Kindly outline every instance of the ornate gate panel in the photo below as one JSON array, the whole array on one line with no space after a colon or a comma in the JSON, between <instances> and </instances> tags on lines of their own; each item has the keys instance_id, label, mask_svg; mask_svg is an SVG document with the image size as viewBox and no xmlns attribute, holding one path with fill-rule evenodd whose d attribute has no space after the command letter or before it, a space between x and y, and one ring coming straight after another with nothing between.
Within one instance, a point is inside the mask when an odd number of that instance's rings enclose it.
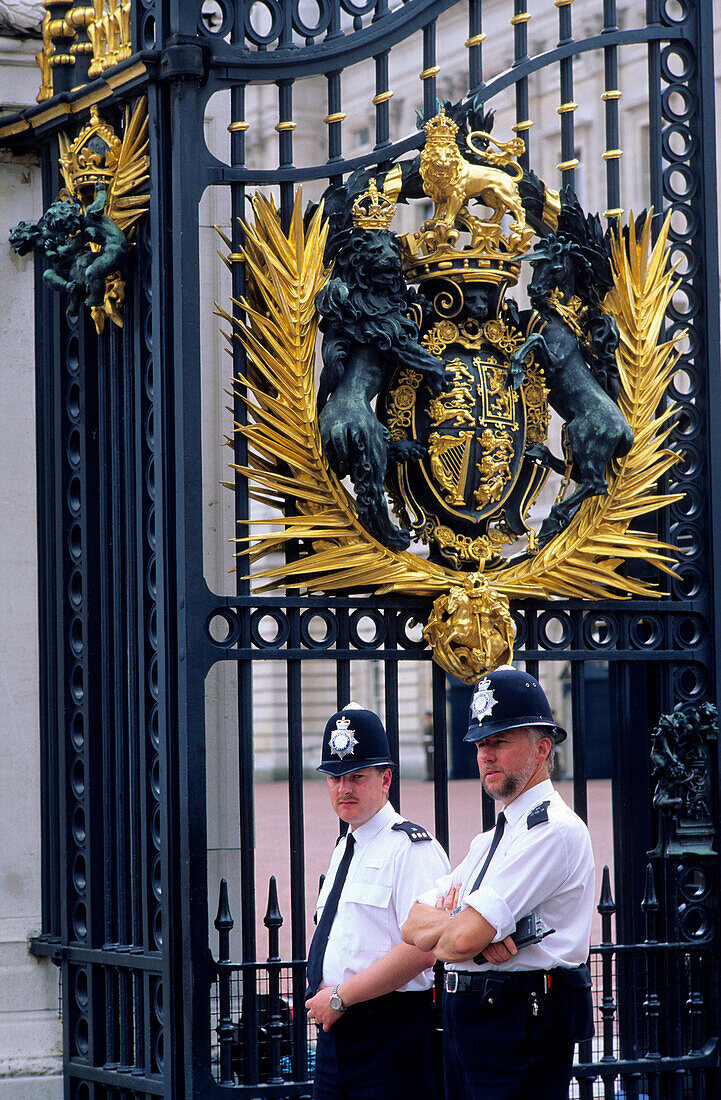
<instances>
[{"instance_id":1,"label":"ornate gate panel","mask_svg":"<svg viewBox=\"0 0 721 1100\"><path fill-rule=\"evenodd\" d=\"M670 214L669 243L680 283L666 312L665 334L682 352L669 395L680 407L670 439L684 457L664 476L661 491L679 496L668 508L636 524L680 551L675 575L656 574L641 561L624 566L627 579L659 583L662 599L514 598L515 656L536 676L564 674L571 702L573 789L576 812L587 815L589 662L608 662L612 764L614 883L605 878L600 903L603 942L592 950L598 1001L597 1039L581 1046L577 1070L579 1096L711 1097L718 1088L719 949L714 920L718 896L718 741L705 705L716 700L718 613L713 586L719 537L718 442L712 411L720 407L712 18L703 0L650 0L643 17L639 4L452 0L327 0L311 11L288 0L132 0L132 4L49 3L44 32L42 99L36 108L0 119L2 142L41 148L46 209L69 187L88 240L53 280L36 279L45 921L32 950L53 957L62 968L67 1097L308 1096L311 1051L301 1010L306 946L303 767L314 725L303 720L303 689L315 661L332 670L323 704L345 704L365 668L375 669L393 751L400 747L399 695L410 666L430 666L431 652L412 622L427 620L431 603L422 596L259 594L239 572L236 591L212 592L204 575L201 409L201 319L212 307L200 282L199 207L208 188L229 194L231 301L220 304L234 326L244 315L243 219L255 189L272 190L287 231L299 183L313 196L358 168L384 170L422 146L421 124L436 115L438 100L478 99L526 143L519 165L591 194L603 170L603 216L620 218L631 176L622 171L623 91L643 116L626 149L636 148L639 203ZM282 668L290 843L290 959L277 957L278 910L272 892L267 913L270 963L256 940L256 908L267 889L255 873L254 736L267 703L254 688L254 669ZM231 916L221 891L217 961L209 951L205 691L210 670L221 660L237 668L237 801L241 910ZM96 112L123 136L143 95L147 109L147 181L120 197L150 196L118 263L126 299L109 295L109 187L99 208L60 175L59 160ZM447 678L436 664L428 676L435 743L433 796L438 838L448 843ZM251 514L246 437L235 433L235 517L244 524ZM203 120L216 94L227 104L228 158L210 152ZM597 161L586 155L593 79L601 145ZM227 383L246 374L241 343L232 341ZM81 271L87 303L60 299ZM410 116L395 108L391 74L403 84ZM235 390L233 418L246 423L243 386ZM288 542L284 568L307 552L304 543ZM88 260L100 253L108 264L92 285ZM228 944L233 915L240 927L240 959ZM688 706L687 720L658 720ZM289 514L295 494L291 470L286 493ZM637 104L639 66L648 92Z\"/></svg>"}]
</instances>

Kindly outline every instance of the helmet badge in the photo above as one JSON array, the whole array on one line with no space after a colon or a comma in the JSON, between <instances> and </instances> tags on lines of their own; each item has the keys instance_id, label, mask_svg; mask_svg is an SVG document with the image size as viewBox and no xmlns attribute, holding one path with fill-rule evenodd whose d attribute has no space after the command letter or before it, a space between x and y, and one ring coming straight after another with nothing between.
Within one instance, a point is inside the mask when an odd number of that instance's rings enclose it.
<instances>
[{"instance_id":1,"label":"helmet badge","mask_svg":"<svg viewBox=\"0 0 721 1100\"><path fill-rule=\"evenodd\" d=\"M354 735L355 731L350 728L350 720L346 717L340 717L330 735L329 742L329 746L332 754L336 755L342 760L345 756L353 754L353 751L358 742Z\"/></svg>"},{"instance_id":2,"label":"helmet badge","mask_svg":"<svg viewBox=\"0 0 721 1100\"><path fill-rule=\"evenodd\" d=\"M477 686L474 692L471 705L471 716L480 723L487 716L491 713L497 702L494 696L494 693L488 678L484 678Z\"/></svg>"}]
</instances>

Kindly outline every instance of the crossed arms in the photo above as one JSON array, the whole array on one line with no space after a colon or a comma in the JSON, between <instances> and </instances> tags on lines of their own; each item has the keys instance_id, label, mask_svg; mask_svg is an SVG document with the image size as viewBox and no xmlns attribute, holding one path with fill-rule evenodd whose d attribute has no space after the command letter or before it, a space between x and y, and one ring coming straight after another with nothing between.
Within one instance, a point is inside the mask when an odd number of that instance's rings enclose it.
<instances>
[{"instance_id":1,"label":"crossed arms","mask_svg":"<svg viewBox=\"0 0 721 1100\"><path fill-rule=\"evenodd\" d=\"M457 905L459 886L452 886L446 895L439 897L434 907L419 901L415 903L401 929L404 942L413 945L421 950L431 952L436 959L446 962L457 962L469 960L482 952L487 961L497 964L506 961L517 951L510 937L498 943L493 943L497 930L471 906L467 906L459 913L452 915Z\"/></svg>"}]
</instances>

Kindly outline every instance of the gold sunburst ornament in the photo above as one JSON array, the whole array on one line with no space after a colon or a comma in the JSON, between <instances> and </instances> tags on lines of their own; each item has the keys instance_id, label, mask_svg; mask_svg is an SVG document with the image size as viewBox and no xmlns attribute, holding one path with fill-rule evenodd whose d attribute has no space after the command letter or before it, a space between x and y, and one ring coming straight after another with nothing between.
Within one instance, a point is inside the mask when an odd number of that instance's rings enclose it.
<instances>
[{"instance_id":1,"label":"gold sunburst ornament","mask_svg":"<svg viewBox=\"0 0 721 1100\"><path fill-rule=\"evenodd\" d=\"M224 335L241 340L250 365L235 383L249 413L250 424L234 426L247 442L248 463L234 468L249 481L251 497L280 512L277 520L261 520L271 533L238 535L239 554L246 557L264 589L282 586L319 594L358 591L428 597L435 601L424 633L440 666L471 684L512 657L512 629L508 597L566 597L598 599L659 596L656 586L621 574L623 563L636 557L672 574L674 549L633 525L638 517L658 511L680 497L658 491L658 481L680 457L666 446L675 409L663 399L677 359L673 344L659 340L664 313L676 287L665 254L668 220L652 246L650 213L637 237L633 221L614 235L612 253L613 285L602 304L618 325L620 340L616 356L620 389L617 404L634 435L631 447L608 465L608 492L585 498L567 524L538 548L535 532L530 532L527 551L507 561L494 552L470 572L382 544L359 519L356 500L331 467L320 438L314 373L319 319L315 301L332 274L323 260L329 226L320 205L304 229L299 189L288 234L282 232L276 206L259 194L253 199L254 223L244 225L246 243L241 257L229 256L228 263L244 262L251 294L236 305L246 313L241 321L216 304L216 311L230 326ZM286 544L300 540L305 551L297 561L276 561ZM500 542L503 522L488 531ZM288 498L294 499L294 513L284 514Z\"/></svg>"}]
</instances>

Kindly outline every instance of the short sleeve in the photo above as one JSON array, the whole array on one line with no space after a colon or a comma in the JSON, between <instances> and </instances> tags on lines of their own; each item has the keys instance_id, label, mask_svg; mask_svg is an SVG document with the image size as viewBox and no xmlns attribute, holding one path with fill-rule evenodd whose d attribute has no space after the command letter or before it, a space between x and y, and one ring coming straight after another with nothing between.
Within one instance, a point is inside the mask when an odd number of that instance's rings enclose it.
<instances>
[{"instance_id":1,"label":"short sleeve","mask_svg":"<svg viewBox=\"0 0 721 1100\"><path fill-rule=\"evenodd\" d=\"M436 840L415 843L408 841L403 847L396 860L393 893L396 916L399 926L403 924L416 901L432 896L432 900L425 903L434 904L438 895L437 882L448 876L450 866L447 856Z\"/></svg>"},{"instance_id":2,"label":"short sleeve","mask_svg":"<svg viewBox=\"0 0 721 1100\"><path fill-rule=\"evenodd\" d=\"M549 823L528 830L514 841L512 852L495 866L491 863L479 888L464 897L464 903L474 908L496 929L498 940L512 933L518 919L536 908L560 890L569 873L569 839L565 827Z\"/></svg>"}]
</instances>

